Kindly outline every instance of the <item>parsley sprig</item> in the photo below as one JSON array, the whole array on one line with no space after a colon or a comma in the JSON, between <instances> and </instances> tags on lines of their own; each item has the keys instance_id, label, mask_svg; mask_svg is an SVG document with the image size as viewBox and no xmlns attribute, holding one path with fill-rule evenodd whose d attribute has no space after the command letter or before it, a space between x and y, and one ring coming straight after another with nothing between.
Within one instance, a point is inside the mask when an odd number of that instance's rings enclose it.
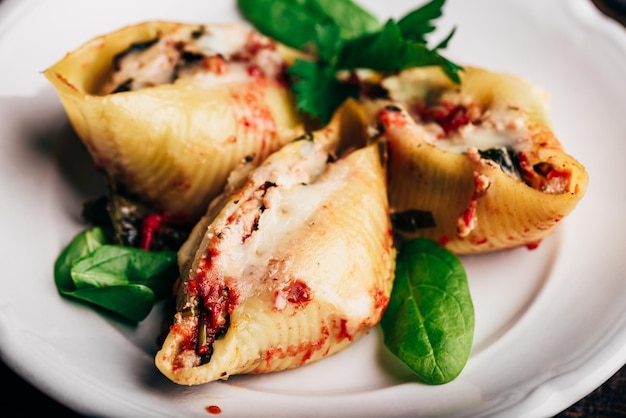
<instances>
[{"instance_id":1,"label":"parsley sprig","mask_svg":"<svg viewBox=\"0 0 626 418\"><path fill-rule=\"evenodd\" d=\"M441 16L445 0L433 0L410 12L399 20L389 19L383 24L371 14L350 0L238 0L239 9L245 18L261 32L288 46L298 49L312 55L313 59L297 59L288 72L294 79L293 89L296 95L297 108L326 124L338 108L348 97L359 98L360 85L338 78L338 74L343 71L366 69L382 72L395 72L412 67L436 65L440 67L454 82L461 82L458 73L463 68L443 57L438 51L446 48L455 31L456 27L439 43L433 48L428 48L426 36L435 30L434 20Z\"/></svg>"}]
</instances>

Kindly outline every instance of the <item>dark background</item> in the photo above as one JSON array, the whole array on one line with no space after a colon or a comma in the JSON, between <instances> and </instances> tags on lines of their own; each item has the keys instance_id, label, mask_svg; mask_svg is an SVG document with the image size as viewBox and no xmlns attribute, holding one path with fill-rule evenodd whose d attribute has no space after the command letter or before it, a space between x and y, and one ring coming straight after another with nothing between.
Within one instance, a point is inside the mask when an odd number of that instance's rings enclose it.
<instances>
[{"instance_id":1,"label":"dark background","mask_svg":"<svg viewBox=\"0 0 626 418\"><path fill-rule=\"evenodd\" d=\"M2 385L0 392L0 415L4 416L9 410L13 416L56 416L66 418L79 418L80 416L71 410L51 399L36 389L17 375L0 360L0 381ZM626 365L605 383L586 397L555 417L559 418L609 418L626 417ZM626 0L590 0L602 11L626 26Z\"/></svg>"}]
</instances>

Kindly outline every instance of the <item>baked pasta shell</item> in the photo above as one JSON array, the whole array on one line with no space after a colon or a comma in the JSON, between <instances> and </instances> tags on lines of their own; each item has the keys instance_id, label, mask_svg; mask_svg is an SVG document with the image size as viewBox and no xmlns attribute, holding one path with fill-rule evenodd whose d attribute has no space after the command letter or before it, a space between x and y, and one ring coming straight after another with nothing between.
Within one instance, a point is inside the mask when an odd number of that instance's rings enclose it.
<instances>
[{"instance_id":1,"label":"baked pasta shell","mask_svg":"<svg viewBox=\"0 0 626 418\"><path fill-rule=\"evenodd\" d=\"M287 145L268 158L259 168L252 171L241 188L233 190L218 208L213 207L193 231L188 245L181 247L181 274L183 281L179 291L179 311L162 348L154 358L158 369L173 382L185 385L196 385L238 374L265 373L289 369L309 364L344 349L379 322L391 291L395 258L387 201L382 154L377 143L353 152L335 162L328 163L328 153L310 140L299 140ZM275 197L265 196L271 204L263 210L257 223L258 229L245 241L250 245L256 239L254 254L266 254L261 262L250 255L236 258L244 275L226 275L228 260L213 258L207 265L207 254L224 254L214 237L236 244L226 252L239 255L240 240L231 241L230 234L239 222L230 225L226 234L220 234L233 218L244 219L235 208L271 177L259 176L273 166L280 172L302 173L305 166L311 167L313 182L287 187L278 182L272 188ZM212 277L201 286L212 286L223 281L227 283L232 302L227 331L212 343L212 354L206 363L201 360L193 344L200 316L186 317L180 313L193 301L190 284Z\"/></svg>"},{"instance_id":2,"label":"baked pasta shell","mask_svg":"<svg viewBox=\"0 0 626 418\"><path fill-rule=\"evenodd\" d=\"M46 70L44 74L56 90L70 122L95 161L113 180L124 184L147 203L160 211L189 223L195 222L204 212L210 200L220 192L230 171L245 157L252 156L259 161L301 132L300 122L288 87L275 77L253 77L229 80L226 76L223 82L201 83L181 79L172 83L112 94L98 94L112 71L114 57L132 45L179 31L190 30L198 26L174 22L152 21L129 26L93 39L78 47ZM204 25L207 29L237 33L250 30L236 25ZM288 60L290 53L285 48L284 58Z\"/></svg>"},{"instance_id":3,"label":"baked pasta shell","mask_svg":"<svg viewBox=\"0 0 626 418\"><path fill-rule=\"evenodd\" d=\"M457 254L474 254L522 246L534 247L553 230L576 206L585 194L588 182L588 175L583 165L564 151L562 146L549 127L544 93L521 78L480 69L469 68L463 73L461 86L455 86L436 69L425 68L399 75L396 79L386 81L392 100L366 103L369 113L377 112L378 122L389 147L388 176L389 199L396 235L402 239L421 237L433 239ZM498 163L481 155L475 147L469 147L463 152L439 146L426 126L407 109L453 90L460 100L470 101L490 111L509 109L520 112L522 124L516 119L516 129L520 129L523 142L517 151L524 179L507 174Z\"/></svg>"}]
</instances>

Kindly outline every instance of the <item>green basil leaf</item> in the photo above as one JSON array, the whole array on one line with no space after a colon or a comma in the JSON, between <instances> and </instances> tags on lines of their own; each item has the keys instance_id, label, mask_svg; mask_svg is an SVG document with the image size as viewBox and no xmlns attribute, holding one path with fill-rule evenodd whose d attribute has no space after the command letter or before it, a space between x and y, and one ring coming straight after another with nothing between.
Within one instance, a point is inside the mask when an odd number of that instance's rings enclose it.
<instances>
[{"instance_id":1,"label":"green basil leaf","mask_svg":"<svg viewBox=\"0 0 626 418\"><path fill-rule=\"evenodd\" d=\"M443 12L442 10L446 0L432 0L432 1L409 13L398 21L398 25L404 37L404 38L426 44L426 35L434 31L436 28L432 21L442 16Z\"/></svg>"},{"instance_id":2,"label":"green basil leaf","mask_svg":"<svg viewBox=\"0 0 626 418\"><path fill-rule=\"evenodd\" d=\"M424 381L430 384L443 384L455 379L465 366L469 357L473 341L474 331L474 310L465 270L461 262L455 255L428 239L416 239L406 243L400 250L397 258L396 275L390 301L381 321L385 345Z\"/></svg>"},{"instance_id":3,"label":"green basil leaf","mask_svg":"<svg viewBox=\"0 0 626 418\"><path fill-rule=\"evenodd\" d=\"M155 300L155 294L149 287L139 284L128 284L128 285L86 288L77 290L71 293L72 297L79 300L84 301L111 312L133 322L139 322L145 319L152 310Z\"/></svg>"}]
</instances>

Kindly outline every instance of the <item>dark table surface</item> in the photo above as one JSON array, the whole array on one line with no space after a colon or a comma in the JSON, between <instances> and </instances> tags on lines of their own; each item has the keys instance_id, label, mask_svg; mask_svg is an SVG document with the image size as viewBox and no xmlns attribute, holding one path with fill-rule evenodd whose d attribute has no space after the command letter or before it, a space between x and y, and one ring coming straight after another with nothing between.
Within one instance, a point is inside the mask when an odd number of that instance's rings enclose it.
<instances>
[{"instance_id":1,"label":"dark table surface","mask_svg":"<svg viewBox=\"0 0 626 418\"><path fill-rule=\"evenodd\" d=\"M66 418L79 418L78 414L45 395L24 380L3 363L0 358L0 380L2 387L0 394L0 416L56 416ZM626 366L624 366L606 382L587 396L555 417L559 418L607 418L626 417ZM626 0L591 0L601 11L626 26ZM6 415L4 414L10 411L14 411Z\"/></svg>"}]
</instances>

